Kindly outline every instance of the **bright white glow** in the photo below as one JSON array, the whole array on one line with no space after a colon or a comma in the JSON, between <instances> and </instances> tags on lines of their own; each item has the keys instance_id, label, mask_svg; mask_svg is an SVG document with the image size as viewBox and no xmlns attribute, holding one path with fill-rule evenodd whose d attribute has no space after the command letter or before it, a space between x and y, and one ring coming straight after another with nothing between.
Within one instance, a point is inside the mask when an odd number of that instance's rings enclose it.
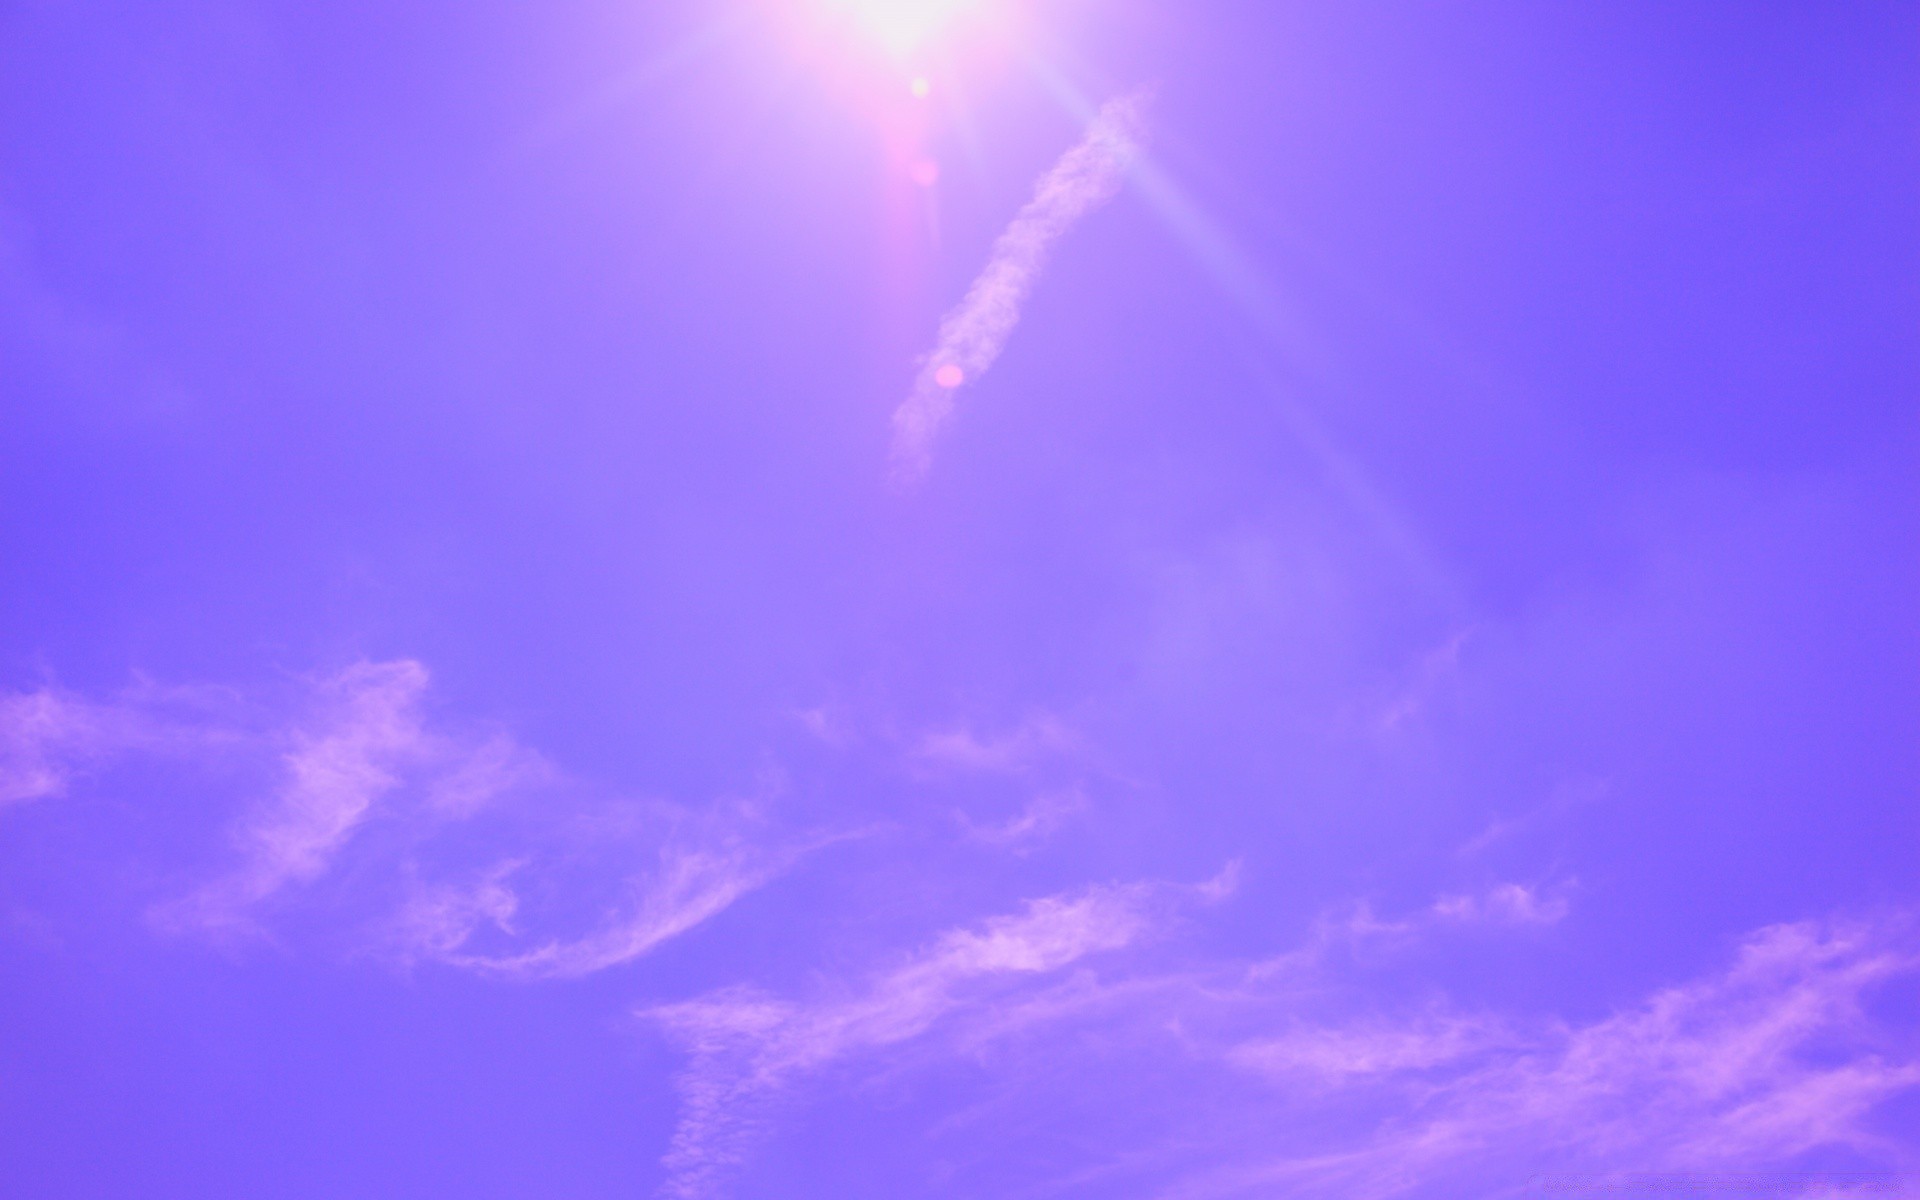
<instances>
[{"instance_id":1,"label":"bright white glow","mask_svg":"<svg viewBox=\"0 0 1920 1200\"><path fill-rule=\"evenodd\" d=\"M845 21L861 36L896 58L905 58L923 49L958 20L981 7L983 0L815 0L828 12Z\"/></svg>"}]
</instances>

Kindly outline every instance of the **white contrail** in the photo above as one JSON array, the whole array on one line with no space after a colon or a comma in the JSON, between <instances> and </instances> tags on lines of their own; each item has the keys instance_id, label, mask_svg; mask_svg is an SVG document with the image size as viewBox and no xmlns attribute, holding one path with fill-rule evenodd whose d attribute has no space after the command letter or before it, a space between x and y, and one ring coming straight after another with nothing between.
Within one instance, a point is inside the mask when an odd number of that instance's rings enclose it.
<instances>
[{"instance_id":1,"label":"white contrail","mask_svg":"<svg viewBox=\"0 0 1920 1200\"><path fill-rule=\"evenodd\" d=\"M1053 242L1080 218L1118 191L1123 170L1136 151L1147 94L1139 92L1106 103L1081 139L1037 183L1034 195L994 244L987 263L962 300L941 322L936 347L924 360L910 396L894 413L893 469L896 480L911 483L926 472L935 435L951 413L955 390L981 376L999 355L1018 320L1025 299L1043 267Z\"/></svg>"}]
</instances>

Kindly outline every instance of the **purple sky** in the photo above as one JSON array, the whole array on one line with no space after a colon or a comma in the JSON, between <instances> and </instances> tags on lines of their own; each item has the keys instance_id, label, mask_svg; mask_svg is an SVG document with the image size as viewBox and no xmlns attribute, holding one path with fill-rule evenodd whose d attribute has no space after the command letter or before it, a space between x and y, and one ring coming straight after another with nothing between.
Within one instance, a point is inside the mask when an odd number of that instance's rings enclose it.
<instances>
[{"instance_id":1,"label":"purple sky","mask_svg":"<svg viewBox=\"0 0 1920 1200\"><path fill-rule=\"evenodd\" d=\"M552 0L530 3L23 0L0 8L0 1186L6 1198L1513 1197L1717 1179L1717 1195L1883 1196L1920 1184L1920 12L1913 3L1324 4L1275 0L984 0L923 24L917 0Z\"/></svg>"}]
</instances>

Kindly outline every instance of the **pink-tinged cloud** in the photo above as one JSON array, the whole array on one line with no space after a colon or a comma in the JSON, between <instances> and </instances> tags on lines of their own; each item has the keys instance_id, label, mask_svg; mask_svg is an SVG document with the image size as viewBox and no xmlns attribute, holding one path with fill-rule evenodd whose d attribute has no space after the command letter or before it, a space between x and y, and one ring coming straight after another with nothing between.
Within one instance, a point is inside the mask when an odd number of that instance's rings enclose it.
<instances>
[{"instance_id":1,"label":"pink-tinged cloud","mask_svg":"<svg viewBox=\"0 0 1920 1200\"><path fill-rule=\"evenodd\" d=\"M182 723L167 707L179 697L152 688L139 689L102 701L89 700L54 687L0 696L0 806L64 794L77 776L101 768L131 753L175 754L209 748L225 739L223 729Z\"/></svg>"},{"instance_id":2,"label":"pink-tinged cloud","mask_svg":"<svg viewBox=\"0 0 1920 1200\"><path fill-rule=\"evenodd\" d=\"M525 981L577 978L628 963L711 919L783 874L802 858L842 836L793 834L774 820L780 787L770 784L763 793L695 808L658 801L636 804L574 796L569 813L556 812L551 802L523 815L511 838L480 837L479 844L514 847L514 857L494 861L483 869L424 873L432 858L432 843L420 847L409 896L393 918L383 923L383 950L403 963L433 962L500 980Z\"/></svg>"},{"instance_id":3,"label":"pink-tinged cloud","mask_svg":"<svg viewBox=\"0 0 1920 1200\"><path fill-rule=\"evenodd\" d=\"M64 791L76 763L97 755L106 736L98 713L90 706L51 690L0 696L0 805L56 795Z\"/></svg>"},{"instance_id":4,"label":"pink-tinged cloud","mask_svg":"<svg viewBox=\"0 0 1920 1200\"><path fill-rule=\"evenodd\" d=\"M1350 1027L1331 1028L1302 1024L1277 1034L1258 1036L1230 1047L1226 1060L1248 1071L1308 1086L1347 1083L1357 1077L1379 1077L1446 1066L1491 1047L1512 1043L1512 1034L1490 1018L1426 1012L1404 1022L1364 1021Z\"/></svg>"},{"instance_id":5,"label":"pink-tinged cloud","mask_svg":"<svg viewBox=\"0 0 1920 1200\"><path fill-rule=\"evenodd\" d=\"M1027 772L1048 759L1067 756L1079 748L1075 734L1054 716L1042 713L1031 717L1006 733L983 735L963 725L926 734L912 747L911 760L919 768L958 772L1016 774Z\"/></svg>"},{"instance_id":6,"label":"pink-tinged cloud","mask_svg":"<svg viewBox=\"0 0 1920 1200\"><path fill-rule=\"evenodd\" d=\"M509 934L516 932L509 921L517 910L517 898L498 875L489 877L477 890L429 893L423 910L411 910L407 920L424 951L446 963L496 977L522 980L576 978L626 963L719 914L744 895L764 885L788 867L798 852L770 853L745 844L709 847L671 845L660 850L656 869L634 875L628 882L626 906L602 927L576 939L549 939L528 950L483 955L466 949L470 933L488 923Z\"/></svg>"},{"instance_id":7,"label":"pink-tinged cloud","mask_svg":"<svg viewBox=\"0 0 1920 1200\"><path fill-rule=\"evenodd\" d=\"M1877 988L1920 975L1920 942L1909 919L1793 923L1748 937L1729 966L1583 1023L1517 1009L1460 1007L1430 988L1415 1002L1367 987L1365 970L1305 947L1282 974L1216 960L1168 973L1144 968L1143 934L1168 929L1167 891L1135 887L1048 898L1021 912L950 933L891 971L808 1002L741 988L647 1010L691 1055L682 1079L683 1117L668 1157L670 1196L718 1196L783 1108L814 1090L941 1071L954 1062L1019 1064L1018 1086L991 1086L990 1111L972 1109L969 1121L1042 1131L1073 1120L1077 1105L1124 1110L1130 1140L1085 1178L1154 1180L1140 1194L1192 1197L1376 1197L1484 1194L1541 1172L1784 1170L1806 1152L1842 1149L1870 1162L1899 1160L1875 1120L1889 1099L1920 1087L1920 1057L1871 1015ZM1428 911L1407 921L1406 940L1459 938L1461 925ZM1077 1174L1050 1181L1069 1194ZM1100 953L1099 970L1076 968Z\"/></svg>"},{"instance_id":8,"label":"pink-tinged cloud","mask_svg":"<svg viewBox=\"0 0 1920 1200\"><path fill-rule=\"evenodd\" d=\"M374 952L405 964L435 961L499 977L525 979L581 976L629 960L707 920L781 872L812 844L774 836L742 805L719 805L704 813L655 804L647 821L602 832L626 851L619 865L584 865L559 846L563 826L592 823L592 812L608 806L577 795L570 806L519 807L515 798L555 790L568 781L543 757L500 730L451 730L430 725L424 712L430 678L422 663L404 660L359 663L306 682L293 716L274 704L246 703L212 689L139 687L103 703L50 690L0 698L0 803L57 794L75 774L116 758L160 753L205 763L268 759L278 784L250 804L228 831L238 859L228 870L149 912L162 930L227 936L268 932L268 912L321 887L344 854L357 853L351 879L310 900L333 911L348 939L371 935ZM612 916L584 935L557 936L555 913L523 904L515 887L528 881L566 910L611 887L621 893ZM386 836L361 850L363 831L378 822ZM484 819L495 823L476 838L455 833ZM470 862L475 845L485 845L485 867ZM651 868L633 869L635 857L654 859Z\"/></svg>"},{"instance_id":9,"label":"pink-tinged cloud","mask_svg":"<svg viewBox=\"0 0 1920 1200\"><path fill-rule=\"evenodd\" d=\"M1274 1080L1276 1113L1331 1088L1349 1092L1348 1102L1376 1115L1371 1136L1254 1165L1194 1171L1176 1196L1389 1196L1473 1188L1475 1175L1506 1167L1517 1180L1533 1170L1692 1171L1765 1168L1814 1150L1842 1148L1869 1156L1893 1151L1869 1120L1879 1105L1920 1085L1920 1063L1911 1044L1888 1043L1873 1027L1864 1003L1874 988L1920 972L1920 952L1909 920L1871 922L1807 922L1766 928L1746 939L1731 967L1586 1024L1533 1023L1514 1015L1425 1011L1399 1022L1375 1018L1320 1026L1288 1018L1284 1033L1243 1039L1226 1051L1225 1062Z\"/></svg>"},{"instance_id":10,"label":"pink-tinged cloud","mask_svg":"<svg viewBox=\"0 0 1920 1200\"><path fill-rule=\"evenodd\" d=\"M1136 886L1096 888L1074 895L1048 897L1030 902L1022 911L944 934L925 950L853 995L810 1004L778 1000L749 990L736 990L645 1011L694 1057L681 1079L684 1112L666 1161L671 1174L666 1193L689 1198L715 1194L727 1170L738 1163L757 1126L761 1103L797 1078L833 1062L921 1038L961 1008L993 1008L992 982L1053 973L1090 955L1127 946L1153 927L1158 889Z\"/></svg>"},{"instance_id":11,"label":"pink-tinged cloud","mask_svg":"<svg viewBox=\"0 0 1920 1200\"><path fill-rule=\"evenodd\" d=\"M1033 797L1026 807L1009 820L999 823L978 823L961 813L960 820L970 840L1023 854L1035 844L1049 837L1072 819L1085 813L1090 807L1084 791L1077 787L1042 791Z\"/></svg>"},{"instance_id":12,"label":"pink-tinged cloud","mask_svg":"<svg viewBox=\"0 0 1920 1200\"><path fill-rule=\"evenodd\" d=\"M1431 913L1440 920L1464 924L1549 925L1564 919L1569 909L1566 897L1559 895L1543 895L1536 889L1516 883L1506 883L1490 888L1484 892L1448 895L1435 902Z\"/></svg>"},{"instance_id":13,"label":"pink-tinged cloud","mask_svg":"<svg viewBox=\"0 0 1920 1200\"><path fill-rule=\"evenodd\" d=\"M1040 276L1055 242L1074 224L1117 192L1126 168L1136 154L1147 100L1143 92L1108 101L1080 140L1037 183L1034 194L991 248L987 263L957 306L942 319L934 348L927 354L910 394L893 415L893 472L899 482L917 481L930 466L932 444L952 412L954 395L961 387L978 381L997 359L1018 322L1027 297Z\"/></svg>"},{"instance_id":14,"label":"pink-tinged cloud","mask_svg":"<svg viewBox=\"0 0 1920 1200\"><path fill-rule=\"evenodd\" d=\"M1444 895L1422 910L1399 916L1381 916L1369 901L1360 900L1322 912L1313 920L1309 936L1302 945L1249 966L1254 977L1270 978L1323 972L1336 957L1362 961L1391 958L1394 954L1441 934L1477 929L1507 930L1550 926L1562 920L1571 909L1565 896L1509 881L1479 890Z\"/></svg>"},{"instance_id":15,"label":"pink-tinged cloud","mask_svg":"<svg viewBox=\"0 0 1920 1200\"><path fill-rule=\"evenodd\" d=\"M291 734L292 747L282 757L282 784L234 833L242 861L235 870L180 901L160 907L154 915L165 927L228 930L247 926L249 909L288 886L317 879L381 800L401 785L403 768L430 759L438 746L423 728L417 706L428 685L428 673L418 662L358 663L319 684L322 714L312 725Z\"/></svg>"},{"instance_id":16,"label":"pink-tinged cloud","mask_svg":"<svg viewBox=\"0 0 1920 1200\"><path fill-rule=\"evenodd\" d=\"M524 865L523 860L511 860L494 865L477 879L464 884L439 882L420 884L387 925L387 937L398 957L408 964L422 959L447 961L460 958L477 930L487 926L511 937L518 932L514 920L521 902L510 885L511 876Z\"/></svg>"},{"instance_id":17,"label":"pink-tinged cloud","mask_svg":"<svg viewBox=\"0 0 1920 1200\"><path fill-rule=\"evenodd\" d=\"M1764 928L1745 940L1730 966L1587 1022L1567 1022L1523 1011L1457 1008L1436 993L1405 1007L1332 961L1281 976L1215 968L1162 976L1110 968L1103 979L1073 979L1021 1001L1019 1018L978 1033L1049 1048L1046 1076L1022 1079L1023 1094L1001 1102L997 1117L1012 1124L1046 1123L1048 1105L1095 1090L1126 1110L1132 1134L1127 1151L1083 1175L1052 1180L1064 1192L1076 1178L1153 1179L1147 1194L1181 1197L1384 1197L1513 1194L1535 1173L1554 1172L1616 1182L1630 1173L1663 1172L1680 1179L1741 1171L1785 1180L1805 1154L1843 1152L1859 1163L1912 1166L1885 1115L1889 1101L1920 1089L1920 1050L1872 1008L1880 989L1920 977L1920 947L1911 918L1804 923ZM1239 1092L1219 1069L1261 1082L1265 1091ZM1429 922L1417 936L1447 938L1448 925ZM1067 1049L1080 1043L1103 1047L1096 1057Z\"/></svg>"},{"instance_id":18,"label":"pink-tinged cloud","mask_svg":"<svg viewBox=\"0 0 1920 1200\"><path fill-rule=\"evenodd\" d=\"M429 783L425 793L426 807L437 816L455 820L470 817L488 808L500 798L517 790L553 784L559 780L559 773L545 758L521 745L512 736L496 731L470 750L456 744L447 744L451 765Z\"/></svg>"}]
</instances>

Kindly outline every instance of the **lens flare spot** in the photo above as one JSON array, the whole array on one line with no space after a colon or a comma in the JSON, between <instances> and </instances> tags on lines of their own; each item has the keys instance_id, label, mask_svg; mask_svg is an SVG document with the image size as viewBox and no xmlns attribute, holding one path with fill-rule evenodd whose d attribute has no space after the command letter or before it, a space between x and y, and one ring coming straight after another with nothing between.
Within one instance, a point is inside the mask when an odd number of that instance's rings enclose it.
<instances>
[{"instance_id":1,"label":"lens flare spot","mask_svg":"<svg viewBox=\"0 0 1920 1200\"><path fill-rule=\"evenodd\" d=\"M910 82L909 90L916 99L925 99L930 95L931 87L930 81L924 77L916 77Z\"/></svg>"},{"instance_id":2,"label":"lens flare spot","mask_svg":"<svg viewBox=\"0 0 1920 1200\"><path fill-rule=\"evenodd\" d=\"M912 164L910 171L910 176L915 183L924 188L931 188L938 181L940 173L938 163L931 159L920 159Z\"/></svg>"},{"instance_id":3,"label":"lens flare spot","mask_svg":"<svg viewBox=\"0 0 1920 1200\"><path fill-rule=\"evenodd\" d=\"M951 390L959 387L965 380L965 373L957 364L948 363L940 366L934 373L934 382L942 388Z\"/></svg>"}]
</instances>

